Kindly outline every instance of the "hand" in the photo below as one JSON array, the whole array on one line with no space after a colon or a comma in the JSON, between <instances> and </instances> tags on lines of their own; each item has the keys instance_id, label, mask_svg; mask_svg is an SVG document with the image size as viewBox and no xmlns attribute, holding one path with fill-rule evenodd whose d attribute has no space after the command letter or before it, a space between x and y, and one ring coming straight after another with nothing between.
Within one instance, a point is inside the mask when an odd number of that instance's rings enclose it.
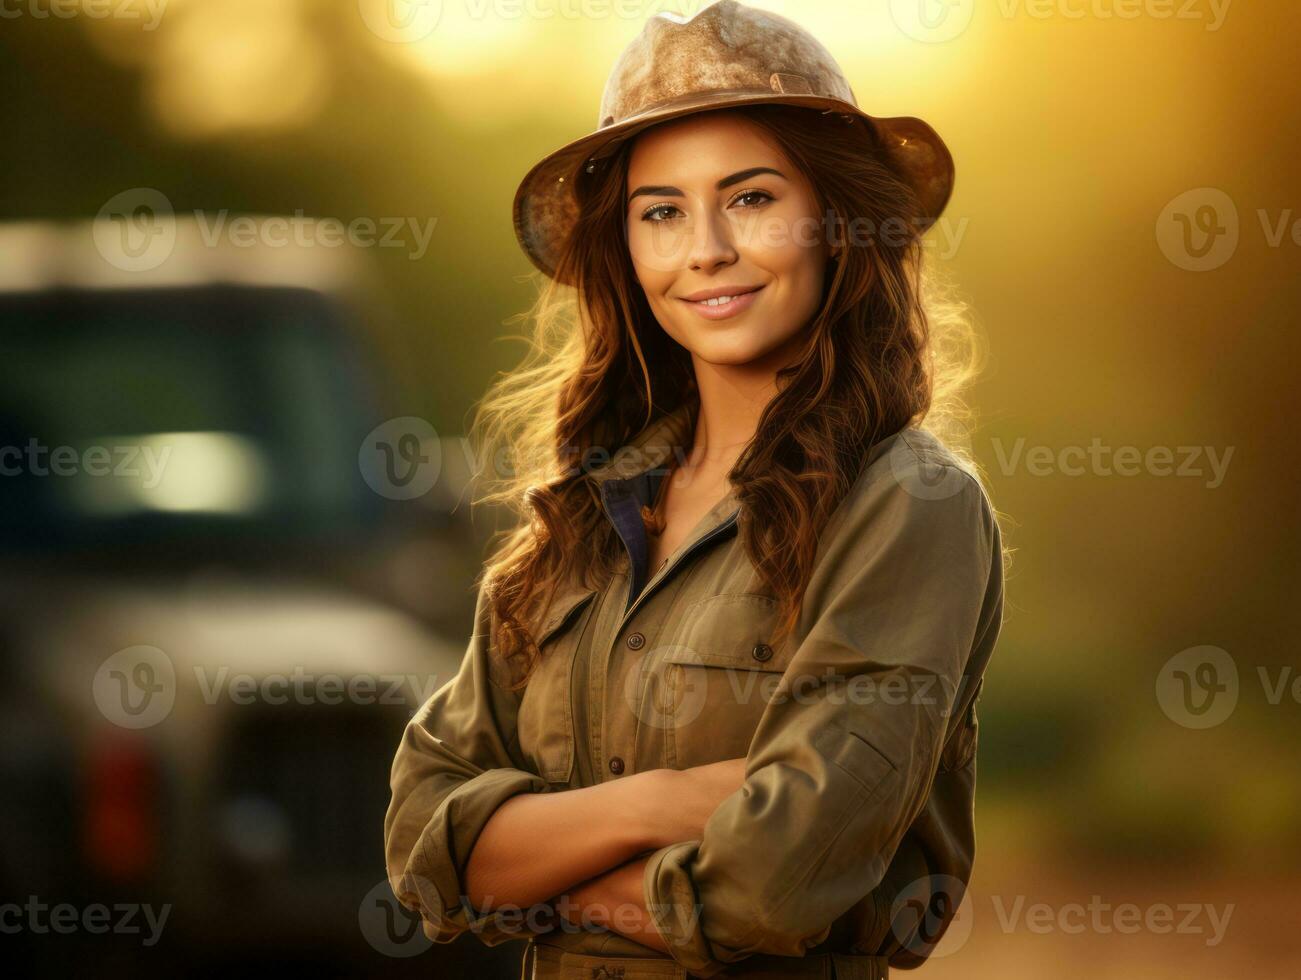
<instances>
[{"instance_id":1,"label":"hand","mask_svg":"<svg viewBox=\"0 0 1301 980\"><path fill-rule=\"evenodd\" d=\"M571 924L586 929L598 928L616 932L668 955L669 950L646 908L643 896L643 881L648 858L639 856L571 889L553 901L553 907Z\"/></svg>"}]
</instances>

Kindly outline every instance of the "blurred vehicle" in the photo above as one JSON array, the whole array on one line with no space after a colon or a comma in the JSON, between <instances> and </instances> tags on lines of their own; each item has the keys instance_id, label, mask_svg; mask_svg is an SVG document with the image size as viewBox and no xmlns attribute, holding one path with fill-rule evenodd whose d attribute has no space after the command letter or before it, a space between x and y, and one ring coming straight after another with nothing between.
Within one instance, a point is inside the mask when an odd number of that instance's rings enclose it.
<instances>
[{"instance_id":1,"label":"blurred vehicle","mask_svg":"<svg viewBox=\"0 0 1301 980\"><path fill-rule=\"evenodd\" d=\"M55 261L46 277L27 265L24 281L0 286L0 713L8 736L0 745L0 775L7 795L0 826L0 887L6 901L130 902L171 906L161 943L149 950L136 938L93 947L100 976L111 974L116 955L122 972L153 973L165 954L310 948L323 957L366 949L357 919L364 897L384 879L381 826L388 799L388 764L409 714L458 669L473 611L472 577L477 568L472 536L447 505L460 494L451 466L437 491L406 501L367 482L364 442L389 416L382 401L388 384L354 307L327 289L300 283L317 256L296 255L294 273L277 274L264 253L237 257L259 281L237 282L229 254L175 248L162 283L132 272L107 285L102 262L90 265L96 280L84 283ZM69 256L86 228L0 230L0 255ZM62 943L58 954L75 960L77 943ZM53 968L44 947L32 961Z\"/></svg>"}]
</instances>

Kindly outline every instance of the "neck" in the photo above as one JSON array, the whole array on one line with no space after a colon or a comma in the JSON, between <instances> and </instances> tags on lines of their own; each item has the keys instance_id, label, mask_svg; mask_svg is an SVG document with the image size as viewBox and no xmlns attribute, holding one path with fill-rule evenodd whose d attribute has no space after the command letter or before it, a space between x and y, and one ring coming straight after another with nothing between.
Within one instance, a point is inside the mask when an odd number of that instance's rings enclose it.
<instances>
[{"instance_id":1,"label":"neck","mask_svg":"<svg viewBox=\"0 0 1301 980\"><path fill-rule=\"evenodd\" d=\"M777 393L776 371L789 361L790 350L779 349L761 358L743 365L716 365L693 357L699 400L692 446L685 465L694 468L729 470L756 432L760 416Z\"/></svg>"}]
</instances>

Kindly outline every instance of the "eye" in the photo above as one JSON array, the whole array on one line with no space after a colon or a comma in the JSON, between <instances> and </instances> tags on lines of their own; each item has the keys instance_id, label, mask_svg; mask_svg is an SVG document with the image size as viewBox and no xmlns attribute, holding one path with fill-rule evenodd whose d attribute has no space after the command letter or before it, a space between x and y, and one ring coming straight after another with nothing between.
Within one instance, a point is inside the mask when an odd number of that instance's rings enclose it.
<instances>
[{"instance_id":1,"label":"eye","mask_svg":"<svg viewBox=\"0 0 1301 980\"><path fill-rule=\"evenodd\" d=\"M656 218L652 216L666 210L675 211L678 209L672 204L663 203L655 205L649 208L642 213L642 220L646 221L657 222L666 221L670 218Z\"/></svg>"},{"instance_id":2,"label":"eye","mask_svg":"<svg viewBox=\"0 0 1301 980\"><path fill-rule=\"evenodd\" d=\"M734 199L733 203L738 203L748 198L760 198L757 204L742 205L751 208L761 206L762 204L774 199L770 194L765 191L757 189L753 189L742 192Z\"/></svg>"}]
</instances>

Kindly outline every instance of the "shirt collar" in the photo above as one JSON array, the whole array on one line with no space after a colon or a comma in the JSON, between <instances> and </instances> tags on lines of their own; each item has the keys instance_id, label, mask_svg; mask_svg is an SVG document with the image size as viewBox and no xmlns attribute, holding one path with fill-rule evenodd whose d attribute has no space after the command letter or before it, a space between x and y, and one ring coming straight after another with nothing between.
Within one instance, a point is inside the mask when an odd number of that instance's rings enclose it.
<instances>
[{"instance_id":1,"label":"shirt collar","mask_svg":"<svg viewBox=\"0 0 1301 980\"><path fill-rule=\"evenodd\" d=\"M675 450L680 450L684 455L688 448L686 442L692 430L698 402L695 398L688 398L678 407L648 423L608 460L589 468L588 477L600 487L611 481L625 482L662 467L670 460Z\"/></svg>"},{"instance_id":2,"label":"shirt collar","mask_svg":"<svg viewBox=\"0 0 1301 980\"><path fill-rule=\"evenodd\" d=\"M596 485L603 499L609 499L607 495L631 496L648 505L658 484L649 478L665 468L676 449L684 456L689 449L687 442L692 432L699 405L698 395L693 394L672 410L648 423L608 460L589 469L588 476ZM739 510L740 504L735 488L729 486L726 493L708 514L705 522L710 528L730 518Z\"/></svg>"}]
</instances>

